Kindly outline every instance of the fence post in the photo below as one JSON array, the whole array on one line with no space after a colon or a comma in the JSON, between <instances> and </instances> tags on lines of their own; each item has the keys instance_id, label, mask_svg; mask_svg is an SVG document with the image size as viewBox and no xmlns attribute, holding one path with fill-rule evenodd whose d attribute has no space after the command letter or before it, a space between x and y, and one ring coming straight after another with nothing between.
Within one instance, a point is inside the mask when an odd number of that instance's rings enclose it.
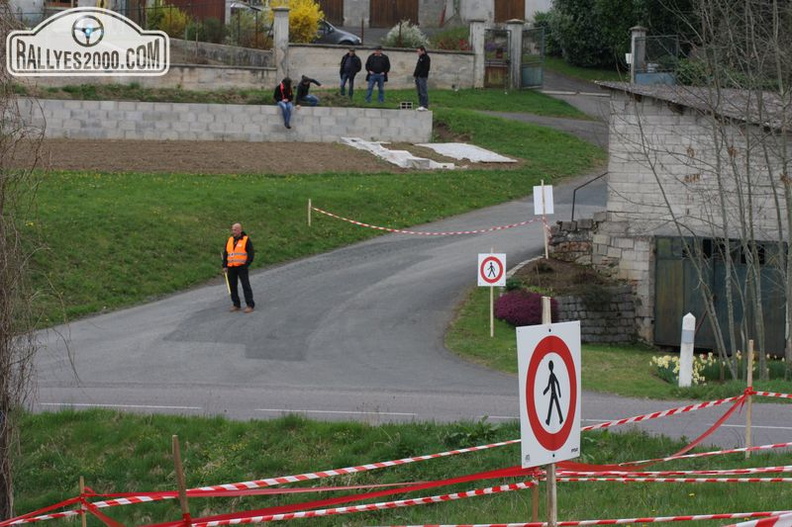
<instances>
[{"instance_id":1,"label":"fence post","mask_svg":"<svg viewBox=\"0 0 792 527\"><path fill-rule=\"evenodd\" d=\"M522 54L522 44L524 21L517 19L507 20L506 24L509 31L509 60L510 58L509 70L510 86L512 90L518 90L522 87L521 76Z\"/></svg>"},{"instance_id":2,"label":"fence post","mask_svg":"<svg viewBox=\"0 0 792 527\"><path fill-rule=\"evenodd\" d=\"M631 27L631 55L632 55L630 71L630 82L635 85L636 79L636 72L641 72L645 71L646 40L647 28L640 26Z\"/></svg>"},{"instance_id":3,"label":"fence post","mask_svg":"<svg viewBox=\"0 0 792 527\"><path fill-rule=\"evenodd\" d=\"M696 318L691 312L683 317L680 348L680 359L679 378L678 383L679 387L690 387L692 383L693 359Z\"/></svg>"},{"instance_id":4,"label":"fence post","mask_svg":"<svg viewBox=\"0 0 792 527\"><path fill-rule=\"evenodd\" d=\"M473 88L484 88L485 66L485 20L471 20L469 28L470 34L470 44L474 54Z\"/></svg>"},{"instance_id":5,"label":"fence post","mask_svg":"<svg viewBox=\"0 0 792 527\"><path fill-rule=\"evenodd\" d=\"M274 13L273 32L273 46L276 71L276 80L279 81L289 75L289 7L276 7L272 9Z\"/></svg>"}]
</instances>

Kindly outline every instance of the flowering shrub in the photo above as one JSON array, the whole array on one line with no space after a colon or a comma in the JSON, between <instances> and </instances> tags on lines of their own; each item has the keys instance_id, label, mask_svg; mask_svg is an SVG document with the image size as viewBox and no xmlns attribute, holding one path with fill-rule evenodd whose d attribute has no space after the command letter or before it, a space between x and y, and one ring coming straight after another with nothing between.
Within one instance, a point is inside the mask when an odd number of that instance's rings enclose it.
<instances>
[{"instance_id":1,"label":"flowering shrub","mask_svg":"<svg viewBox=\"0 0 792 527\"><path fill-rule=\"evenodd\" d=\"M445 30L435 35L432 40L435 48L445 50L452 50L469 51L472 49L469 41L469 29L467 26Z\"/></svg>"},{"instance_id":2,"label":"flowering shrub","mask_svg":"<svg viewBox=\"0 0 792 527\"><path fill-rule=\"evenodd\" d=\"M289 38L291 42L300 43L309 43L316 37L320 20L324 18L324 14L319 3L314 0L272 0L269 6L274 7L288 6L290 10L289 13ZM267 15L270 24L273 16L272 10Z\"/></svg>"},{"instance_id":3,"label":"flowering shrub","mask_svg":"<svg viewBox=\"0 0 792 527\"><path fill-rule=\"evenodd\" d=\"M422 45L428 48L429 44L428 37L422 32L418 26L414 26L407 20L403 20L391 29L382 40L382 44L388 47L411 48L416 48Z\"/></svg>"},{"instance_id":4,"label":"flowering shrub","mask_svg":"<svg viewBox=\"0 0 792 527\"><path fill-rule=\"evenodd\" d=\"M693 360L692 385L706 385L707 381L730 380L723 377L726 376L731 377L729 368L711 352L704 354L694 355ZM656 368L659 377L669 383L677 384L679 375L679 355L667 355L652 358L650 364ZM772 356L766 355L767 362L768 378L773 379L783 379L786 367L784 359L774 361ZM734 356L737 364L738 376L742 378L746 377L747 361L741 352L737 351ZM758 360L753 363L754 378L759 378Z\"/></svg>"},{"instance_id":5,"label":"flowering shrub","mask_svg":"<svg viewBox=\"0 0 792 527\"><path fill-rule=\"evenodd\" d=\"M666 355L658 357L652 357L650 364L656 368L659 377L669 383L678 385L680 365L680 359L678 355ZM692 385L706 385L706 380L702 372L708 364L708 361L717 362L714 358L711 352L707 355L702 354L699 356L694 355L692 369Z\"/></svg>"},{"instance_id":6,"label":"flowering shrub","mask_svg":"<svg viewBox=\"0 0 792 527\"><path fill-rule=\"evenodd\" d=\"M494 310L494 316L515 326L523 326L540 324L542 320L542 295L523 290L515 290L506 293L501 296L495 301ZM558 306L555 300L551 298L551 315L553 320L557 319Z\"/></svg>"}]
</instances>

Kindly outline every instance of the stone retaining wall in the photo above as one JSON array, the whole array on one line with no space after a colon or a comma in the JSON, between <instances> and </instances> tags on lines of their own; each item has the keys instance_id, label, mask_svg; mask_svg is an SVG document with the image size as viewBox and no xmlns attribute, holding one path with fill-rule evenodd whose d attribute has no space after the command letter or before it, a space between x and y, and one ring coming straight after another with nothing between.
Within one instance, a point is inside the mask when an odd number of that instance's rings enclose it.
<instances>
[{"instance_id":1,"label":"stone retaining wall","mask_svg":"<svg viewBox=\"0 0 792 527\"><path fill-rule=\"evenodd\" d=\"M635 301L632 288L628 283L624 285L601 287L585 297L575 296L566 296L554 297L558 304L559 322L580 320L581 324L581 341L588 343L600 343L623 344L635 342L637 338L635 323Z\"/></svg>"},{"instance_id":2,"label":"stone retaining wall","mask_svg":"<svg viewBox=\"0 0 792 527\"><path fill-rule=\"evenodd\" d=\"M19 99L20 108L28 123L35 127L44 128L46 137L86 139L174 140L246 141L257 142L335 142L344 137L356 137L368 140L395 142L427 142L431 140L432 112L362 108L302 107L294 111L291 131L284 127L279 108L275 106L135 102L131 101L95 101Z\"/></svg>"}]
</instances>

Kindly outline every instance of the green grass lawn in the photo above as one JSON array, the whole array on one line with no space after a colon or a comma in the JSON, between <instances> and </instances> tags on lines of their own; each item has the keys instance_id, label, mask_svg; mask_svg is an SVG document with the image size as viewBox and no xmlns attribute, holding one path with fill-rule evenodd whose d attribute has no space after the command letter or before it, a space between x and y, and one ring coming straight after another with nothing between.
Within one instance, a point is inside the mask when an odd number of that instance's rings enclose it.
<instances>
[{"instance_id":1,"label":"green grass lawn","mask_svg":"<svg viewBox=\"0 0 792 527\"><path fill-rule=\"evenodd\" d=\"M361 423L313 422L293 415L267 421L236 422L218 418L143 416L98 410L27 415L22 422L24 436L23 453L16 470L16 506L19 513L29 512L77 495L80 475L95 493L132 493L176 490L171 436L179 436L187 488L258 480L441 453L457 449L519 439L519 423L507 423L500 426L468 422L449 424L418 423L372 426ZM788 483L721 483L699 484L668 483L562 482L558 484L558 519L574 520L759 511L788 508ZM430 505L309 520L310 525L332 526L399 525L510 522L531 521L532 490L512 492ZM476 452L293 485L277 486L273 489L393 484L435 481L520 465L520 445L516 444ZM664 457L680 450L686 443L634 432L619 433L583 432L579 461L598 465ZM317 490L305 493L223 498L195 498L188 501L193 518L232 512L293 506L302 511L300 503L382 490L383 488L351 490ZM792 465L792 453L768 453L745 460L743 455L706 457L656 464L647 470L694 470ZM177 499L158 502L101 509L103 513L129 526L180 520ZM372 498L364 503L438 495L524 481L525 477L500 477ZM542 484L539 520L547 518ZM50 525L76 525L73 521L46 522ZM88 526L101 525L95 518L89 518Z\"/></svg>"}]
</instances>

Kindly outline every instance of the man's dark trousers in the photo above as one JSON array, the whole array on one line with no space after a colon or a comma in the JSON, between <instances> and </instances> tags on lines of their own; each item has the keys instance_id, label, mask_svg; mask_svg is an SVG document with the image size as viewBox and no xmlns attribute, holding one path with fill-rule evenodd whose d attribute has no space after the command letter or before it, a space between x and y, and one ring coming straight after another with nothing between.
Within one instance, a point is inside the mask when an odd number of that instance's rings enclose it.
<instances>
[{"instance_id":1,"label":"man's dark trousers","mask_svg":"<svg viewBox=\"0 0 792 527\"><path fill-rule=\"evenodd\" d=\"M238 281L241 282L246 305L252 308L255 307L252 291L249 280L248 266L228 266L228 276L232 302L234 306L241 307L240 298L238 292Z\"/></svg>"}]
</instances>

